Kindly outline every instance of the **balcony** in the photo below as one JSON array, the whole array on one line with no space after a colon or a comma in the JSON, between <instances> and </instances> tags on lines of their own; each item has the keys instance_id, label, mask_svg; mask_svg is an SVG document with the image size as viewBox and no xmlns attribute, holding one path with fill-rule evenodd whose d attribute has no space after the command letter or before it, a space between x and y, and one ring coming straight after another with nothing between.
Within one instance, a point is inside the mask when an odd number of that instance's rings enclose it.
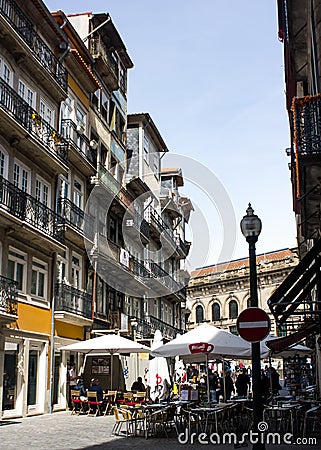
<instances>
[{"instance_id":1,"label":"balcony","mask_svg":"<svg viewBox=\"0 0 321 450\"><path fill-rule=\"evenodd\" d=\"M107 49L100 36L89 39L89 44L90 52L95 61L95 65L98 71L107 85L113 91L118 90L120 86L119 79L118 64L113 58L111 54Z\"/></svg>"},{"instance_id":2,"label":"balcony","mask_svg":"<svg viewBox=\"0 0 321 450\"><path fill-rule=\"evenodd\" d=\"M94 234L94 222L91 217L87 215L84 211L79 208L72 202L68 198L64 198L60 197L58 200L58 212L61 216L65 218L66 222L66 230L65 234L67 239L82 247L84 246L84 232L87 239L93 242Z\"/></svg>"},{"instance_id":3,"label":"balcony","mask_svg":"<svg viewBox=\"0 0 321 450\"><path fill-rule=\"evenodd\" d=\"M156 330L160 330L164 339L171 340L175 338L179 334L183 333L183 331L153 316L147 316L145 320L137 317L132 317L130 321L131 327L133 327L133 322L135 322L135 329L137 338L143 340L153 340L154 336Z\"/></svg>"},{"instance_id":4,"label":"balcony","mask_svg":"<svg viewBox=\"0 0 321 450\"><path fill-rule=\"evenodd\" d=\"M17 287L17 282L7 278L0 275L0 325L8 324L14 322L18 319L18 312Z\"/></svg>"},{"instance_id":5,"label":"balcony","mask_svg":"<svg viewBox=\"0 0 321 450\"><path fill-rule=\"evenodd\" d=\"M150 260L150 271L152 276L150 279L150 288L155 291L158 296L168 296L173 295L177 298L184 300L182 291L184 290L185 285L176 281L175 279L160 266L156 263Z\"/></svg>"},{"instance_id":6,"label":"balcony","mask_svg":"<svg viewBox=\"0 0 321 450\"><path fill-rule=\"evenodd\" d=\"M87 176L91 176L96 173L97 157L96 151L95 151L90 147L90 143L88 138L83 134L81 129L70 119L63 119L61 122L61 134L66 140L69 144L69 160L76 166Z\"/></svg>"},{"instance_id":7,"label":"balcony","mask_svg":"<svg viewBox=\"0 0 321 450\"><path fill-rule=\"evenodd\" d=\"M147 288L147 283L149 279L149 272L142 262L134 258L129 252L101 234L98 234L97 245L90 254L97 261L98 267L98 271L104 275L104 279L109 285L117 288L117 286L126 286L126 294L133 296L143 296Z\"/></svg>"},{"instance_id":8,"label":"balcony","mask_svg":"<svg viewBox=\"0 0 321 450\"><path fill-rule=\"evenodd\" d=\"M2 43L7 44L11 50L17 50L20 58L24 57L24 64L32 70L33 75L38 75L37 65L45 69L45 72L48 76L45 85L49 88L51 84L51 91L55 91L55 83L61 92L59 96L63 93L65 97L68 87L68 75L66 70L59 60L55 56L52 51L34 29L32 22L28 19L24 13L13 0L0 0L0 21L2 30ZM28 50L32 52L32 57L29 56ZM39 79L44 78L42 70L42 75ZM20 53L25 49L25 54ZM16 32L12 34L12 28Z\"/></svg>"},{"instance_id":9,"label":"balcony","mask_svg":"<svg viewBox=\"0 0 321 450\"><path fill-rule=\"evenodd\" d=\"M61 245L64 241L64 232L65 222L63 218L32 196L23 191L0 175L0 208L1 212L0 223L4 226L10 228L18 228L20 236L24 235L29 242L34 242L43 245L45 238L50 242L50 246L54 249L61 249Z\"/></svg>"},{"instance_id":10,"label":"balcony","mask_svg":"<svg viewBox=\"0 0 321 450\"><path fill-rule=\"evenodd\" d=\"M137 213L136 214L136 211L132 217L129 213L128 216L133 218L127 218L126 216L126 229L129 235L129 237L135 241L140 241L144 244L148 243L149 241L149 225L147 221L141 216Z\"/></svg>"},{"instance_id":11,"label":"balcony","mask_svg":"<svg viewBox=\"0 0 321 450\"><path fill-rule=\"evenodd\" d=\"M81 326L91 325L92 321L92 296L84 291L77 289L72 286L62 283L57 283L55 289L55 309L54 313L55 319L63 322Z\"/></svg>"},{"instance_id":12,"label":"balcony","mask_svg":"<svg viewBox=\"0 0 321 450\"><path fill-rule=\"evenodd\" d=\"M303 241L317 237L320 226L320 207L321 191L320 187L321 169L320 165L321 145L321 97L319 95L311 97L295 98L292 107L293 115L293 132L292 136L293 146L291 154L292 178L293 188L296 199L295 204L296 212L301 215L298 234Z\"/></svg>"},{"instance_id":13,"label":"balcony","mask_svg":"<svg viewBox=\"0 0 321 450\"><path fill-rule=\"evenodd\" d=\"M4 81L0 78L0 125L3 133L9 142L15 142L15 144L29 159L30 156L47 170L49 169L57 174L68 171L68 144L66 140Z\"/></svg>"}]
</instances>

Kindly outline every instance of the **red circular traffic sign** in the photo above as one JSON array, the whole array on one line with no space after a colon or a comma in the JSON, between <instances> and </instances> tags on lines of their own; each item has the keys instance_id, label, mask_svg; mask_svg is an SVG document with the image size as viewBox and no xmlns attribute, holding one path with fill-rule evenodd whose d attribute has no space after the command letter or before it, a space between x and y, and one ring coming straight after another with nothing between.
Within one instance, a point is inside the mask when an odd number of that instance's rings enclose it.
<instances>
[{"instance_id":1,"label":"red circular traffic sign","mask_svg":"<svg viewBox=\"0 0 321 450\"><path fill-rule=\"evenodd\" d=\"M257 342L261 341L269 334L270 330L270 319L267 313L263 310L259 308L255 307L250 307L239 314L237 321L237 328L238 332L241 337L249 342Z\"/></svg>"}]
</instances>

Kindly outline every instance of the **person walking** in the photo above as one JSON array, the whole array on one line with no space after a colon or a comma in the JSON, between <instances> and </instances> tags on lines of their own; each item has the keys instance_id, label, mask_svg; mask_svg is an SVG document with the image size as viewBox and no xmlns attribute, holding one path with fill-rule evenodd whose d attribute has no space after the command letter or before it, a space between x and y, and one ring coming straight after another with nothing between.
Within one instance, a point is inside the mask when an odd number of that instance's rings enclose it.
<instances>
[{"instance_id":1,"label":"person walking","mask_svg":"<svg viewBox=\"0 0 321 450\"><path fill-rule=\"evenodd\" d=\"M214 372L210 369L208 369L208 379L210 395L210 402L213 403L217 401L216 394L216 393L218 386L218 378Z\"/></svg>"},{"instance_id":2,"label":"person walking","mask_svg":"<svg viewBox=\"0 0 321 450\"><path fill-rule=\"evenodd\" d=\"M71 390L75 389L76 384L77 386L77 381L76 364L73 362L71 365L69 370L68 373L69 387L69 396L68 403L70 408L72 409L71 398Z\"/></svg>"},{"instance_id":3,"label":"person walking","mask_svg":"<svg viewBox=\"0 0 321 450\"><path fill-rule=\"evenodd\" d=\"M233 393L235 393L235 390L233 381L231 377L231 373L228 369L225 373L225 392L226 400L230 400L232 392ZM221 388L221 389L224 393L224 381L222 378L221 383L222 383Z\"/></svg>"},{"instance_id":4,"label":"person walking","mask_svg":"<svg viewBox=\"0 0 321 450\"><path fill-rule=\"evenodd\" d=\"M273 367L271 367L271 369L270 373L272 390L273 395L278 395L280 389L281 391L282 387L279 382L279 375L275 368Z\"/></svg>"},{"instance_id":5,"label":"person walking","mask_svg":"<svg viewBox=\"0 0 321 450\"><path fill-rule=\"evenodd\" d=\"M239 374L235 383L236 388L238 396L245 397L247 397L248 392L248 388L250 384L250 379L245 368L243 368L241 373Z\"/></svg>"}]
</instances>

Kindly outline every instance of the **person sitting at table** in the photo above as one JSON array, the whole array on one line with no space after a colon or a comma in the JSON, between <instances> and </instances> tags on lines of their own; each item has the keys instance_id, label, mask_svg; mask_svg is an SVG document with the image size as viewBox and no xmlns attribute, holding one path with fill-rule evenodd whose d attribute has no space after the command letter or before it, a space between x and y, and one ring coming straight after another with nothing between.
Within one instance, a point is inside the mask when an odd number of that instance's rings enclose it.
<instances>
[{"instance_id":1,"label":"person sitting at table","mask_svg":"<svg viewBox=\"0 0 321 450\"><path fill-rule=\"evenodd\" d=\"M84 381L80 378L77 379L77 383L74 387L74 391L75 390L81 391L79 392L80 398L82 401L86 400L86 391L83 382Z\"/></svg>"},{"instance_id":2,"label":"person sitting at table","mask_svg":"<svg viewBox=\"0 0 321 450\"><path fill-rule=\"evenodd\" d=\"M248 388L250 384L250 379L245 368L243 368L241 373L239 374L235 383L236 388L238 396L245 397L247 397L248 389Z\"/></svg>"},{"instance_id":3,"label":"person sitting at table","mask_svg":"<svg viewBox=\"0 0 321 450\"><path fill-rule=\"evenodd\" d=\"M145 392L146 390L146 389L142 381L142 377L138 377L136 381L132 384L131 389L132 392Z\"/></svg>"},{"instance_id":4,"label":"person sitting at table","mask_svg":"<svg viewBox=\"0 0 321 450\"><path fill-rule=\"evenodd\" d=\"M97 401L102 402L103 400L103 390L101 386L99 384L99 380L94 378L91 381L91 383L88 389L89 392L96 392L97 394Z\"/></svg>"}]
</instances>

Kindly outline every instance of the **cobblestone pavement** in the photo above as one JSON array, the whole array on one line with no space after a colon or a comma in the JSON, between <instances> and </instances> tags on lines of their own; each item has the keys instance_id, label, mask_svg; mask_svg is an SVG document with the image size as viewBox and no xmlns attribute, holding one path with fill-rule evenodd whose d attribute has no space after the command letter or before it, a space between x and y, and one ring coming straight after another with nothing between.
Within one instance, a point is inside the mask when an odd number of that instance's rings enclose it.
<instances>
[{"instance_id":1,"label":"cobblestone pavement","mask_svg":"<svg viewBox=\"0 0 321 450\"><path fill-rule=\"evenodd\" d=\"M141 437L111 437L111 431L114 424L113 416L99 417L92 417L71 415L70 412L57 412L51 415L47 415L0 421L0 448L6 450L69 450L104 449L150 449L154 450L171 449L180 449L185 450L211 448L223 450L233 450L235 445L206 445L197 443L181 445L174 434L168 438L164 437L145 439ZM321 440L316 446L295 446L295 450L316 450L321 448ZM266 449L284 450L290 446L274 446L268 445Z\"/></svg>"}]
</instances>

